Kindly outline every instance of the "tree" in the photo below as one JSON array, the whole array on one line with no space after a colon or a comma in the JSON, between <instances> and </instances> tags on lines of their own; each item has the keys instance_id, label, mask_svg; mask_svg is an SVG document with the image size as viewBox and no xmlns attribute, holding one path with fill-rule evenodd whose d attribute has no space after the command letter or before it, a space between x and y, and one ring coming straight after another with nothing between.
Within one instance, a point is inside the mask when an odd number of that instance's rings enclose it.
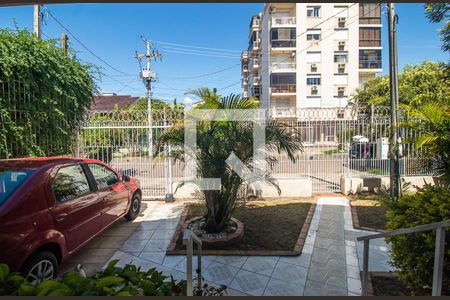
<instances>
[{"instance_id":1,"label":"tree","mask_svg":"<svg viewBox=\"0 0 450 300\"><path fill-rule=\"evenodd\" d=\"M449 21L450 4L445 2L441 3L429 3L425 4L426 16L431 22L436 23L440 22L445 21L444 28L440 29L441 42L441 46L442 50L446 52L450 51L450 19Z\"/></svg>"},{"instance_id":2,"label":"tree","mask_svg":"<svg viewBox=\"0 0 450 300\"><path fill-rule=\"evenodd\" d=\"M444 71L442 63L428 61L424 61L421 65L406 65L403 70L399 74L399 100L401 104L421 105L426 102L444 102L450 97L450 87ZM388 106L390 101L389 86L389 79L388 75L374 77L368 80L361 87L356 89L352 99L352 103L358 106L363 107L370 105L383 105Z\"/></svg>"},{"instance_id":3,"label":"tree","mask_svg":"<svg viewBox=\"0 0 450 300\"><path fill-rule=\"evenodd\" d=\"M259 170L255 163L253 155L253 128L250 121L225 121L197 121L197 148L191 150L196 160L196 167L198 176L204 178L220 178L221 182L220 190L201 190L205 202L207 211L204 217L205 224L204 229L208 232L221 232L228 225L237 202L237 197L239 190L244 183L241 177L233 171L225 162L233 152L244 164L249 169L255 171ZM291 160L295 161L297 151L302 149L301 143L287 126L283 126L275 121L269 120L266 129L266 143L255 150L265 152L267 163L272 166L278 162L273 152L286 152ZM257 107L252 99L243 99L236 95L222 97L206 88L190 91L199 96L204 101L199 107L203 109L240 110L251 109ZM158 139L156 148L161 150L163 145L172 145L173 150L169 155L174 158L183 161L184 147L184 123L181 121L161 135ZM269 171L263 175L263 181L271 183L278 187L276 182L271 176Z\"/></svg>"},{"instance_id":4,"label":"tree","mask_svg":"<svg viewBox=\"0 0 450 300\"><path fill-rule=\"evenodd\" d=\"M58 46L55 40L37 40L33 34L25 30L12 31L1 29L0 34L0 158L67 154L72 152L75 140L74 133L98 89L93 79L98 70L92 65L81 63L75 56L73 52L65 55Z\"/></svg>"}]
</instances>

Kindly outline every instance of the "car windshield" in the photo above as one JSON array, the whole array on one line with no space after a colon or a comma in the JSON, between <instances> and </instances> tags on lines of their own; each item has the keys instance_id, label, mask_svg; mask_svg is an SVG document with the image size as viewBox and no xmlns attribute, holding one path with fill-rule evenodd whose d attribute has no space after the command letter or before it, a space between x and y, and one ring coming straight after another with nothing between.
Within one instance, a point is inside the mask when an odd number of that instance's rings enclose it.
<instances>
[{"instance_id":1,"label":"car windshield","mask_svg":"<svg viewBox=\"0 0 450 300\"><path fill-rule=\"evenodd\" d=\"M32 171L28 170L18 170L4 169L0 168L0 206L5 203L8 198L27 178L31 176Z\"/></svg>"}]
</instances>

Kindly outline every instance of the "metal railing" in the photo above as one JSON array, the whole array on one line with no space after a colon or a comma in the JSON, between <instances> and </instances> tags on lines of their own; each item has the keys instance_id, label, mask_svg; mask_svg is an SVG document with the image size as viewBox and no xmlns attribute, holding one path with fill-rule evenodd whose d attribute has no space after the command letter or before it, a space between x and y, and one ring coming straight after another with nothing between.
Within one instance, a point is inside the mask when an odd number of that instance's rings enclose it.
<instances>
[{"instance_id":1,"label":"metal railing","mask_svg":"<svg viewBox=\"0 0 450 300\"><path fill-rule=\"evenodd\" d=\"M382 67L382 63L381 59L360 59L359 62L359 68L362 69L381 69Z\"/></svg>"},{"instance_id":2,"label":"metal railing","mask_svg":"<svg viewBox=\"0 0 450 300\"><path fill-rule=\"evenodd\" d=\"M296 63L294 62L280 62L282 63L273 62L271 65L271 69L274 70L287 70L294 71L296 68Z\"/></svg>"},{"instance_id":3,"label":"metal railing","mask_svg":"<svg viewBox=\"0 0 450 300\"><path fill-rule=\"evenodd\" d=\"M402 229L401 229L390 232L358 237L357 241L364 241L363 254L362 296L367 296L368 276L369 254L369 244L370 240L375 239L420 232L432 230L436 230L435 249L432 290L432 296L440 296L442 291L443 268L445 240L445 228L450 227L450 220L418 226Z\"/></svg>"},{"instance_id":4,"label":"metal railing","mask_svg":"<svg viewBox=\"0 0 450 300\"><path fill-rule=\"evenodd\" d=\"M271 92L274 93L295 93L296 91L296 84L273 84L271 87Z\"/></svg>"},{"instance_id":5,"label":"metal railing","mask_svg":"<svg viewBox=\"0 0 450 300\"><path fill-rule=\"evenodd\" d=\"M362 47L380 47L381 45L381 39L360 39L359 42L359 46Z\"/></svg>"},{"instance_id":6,"label":"metal railing","mask_svg":"<svg viewBox=\"0 0 450 300\"><path fill-rule=\"evenodd\" d=\"M272 26L283 25L295 25L296 23L296 18L294 17L273 17L272 20Z\"/></svg>"},{"instance_id":7,"label":"metal railing","mask_svg":"<svg viewBox=\"0 0 450 300\"><path fill-rule=\"evenodd\" d=\"M272 48L279 48L292 47L296 47L296 39L273 39L272 38L271 43Z\"/></svg>"},{"instance_id":8,"label":"metal railing","mask_svg":"<svg viewBox=\"0 0 450 300\"><path fill-rule=\"evenodd\" d=\"M193 274L192 276L193 266L192 262L193 256L193 247L194 241L197 245L197 256L198 260L196 274L197 272L197 289L201 291L202 285L201 259L202 253L202 242L200 238L196 235L189 229L185 229L183 236L183 245L186 245L187 253L187 292L187 296L193 296Z\"/></svg>"}]
</instances>

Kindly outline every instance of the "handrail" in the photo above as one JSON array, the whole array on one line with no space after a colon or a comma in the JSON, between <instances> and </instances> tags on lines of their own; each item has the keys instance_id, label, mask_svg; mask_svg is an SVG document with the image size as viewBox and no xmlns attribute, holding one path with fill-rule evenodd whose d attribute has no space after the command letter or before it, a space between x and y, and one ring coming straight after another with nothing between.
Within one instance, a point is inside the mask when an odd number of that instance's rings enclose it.
<instances>
[{"instance_id":1,"label":"handrail","mask_svg":"<svg viewBox=\"0 0 450 300\"><path fill-rule=\"evenodd\" d=\"M187 253L187 290L186 292L187 296L193 296L193 288L192 283L193 285L192 267L193 247L194 241L196 242L198 251L197 256L198 260L198 264L196 272L197 272L198 280L197 279L198 290L201 290L202 286L201 262L202 250L202 242L200 238L194 233L190 229L186 229L183 234L182 240L184 245L186 245Z\"/></svg>"},{"instance_id":2,"label":"handrail","mask_svg":"<svg viewBox=\"0 0 450 300\"><path fill-rule=\"evenodd\" d=\"M445 228L450 227L450 220L440 222L432 223L408 228L395 230L391 232L382 233L358 237L357 236L357 241L364 241L363 260L362 296L367 296L368 275L369 245L370 240L374 239L420 232L431 230L436 230L435 251L433 273L432 296L440 296L442 291L443 268L445 240Z\"/></svg>"}]
</instances>

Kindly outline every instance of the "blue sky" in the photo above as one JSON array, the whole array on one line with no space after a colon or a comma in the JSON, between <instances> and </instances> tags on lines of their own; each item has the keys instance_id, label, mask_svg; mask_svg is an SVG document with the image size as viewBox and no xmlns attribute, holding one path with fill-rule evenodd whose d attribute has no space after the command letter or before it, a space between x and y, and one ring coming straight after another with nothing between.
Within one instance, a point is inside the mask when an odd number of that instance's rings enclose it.
<instances>
[{"instance_id":1,"label":"blue sky","mask_svg":"<svg viewBox=\"0 0 450 300\"><path fill-rule=\"evenodd\" d=\"M138 63L133 57L136 50L141 53L145 51L145 45L141 39L141 35L160 43L155 45L163 55L163 61L153 62L154 69L158 74L159 79L154 85L154 97L169 100L176 98L182 100L187 89L205 86L218 88L222 94L241 93L239 61L240 50L247 48L248 36L248 27L251 16L262 10L263 4L226 3L220 4L149 4L71 4L47 5L48 10L81 41L95 53L116 68L127 74L137 74L132 76L124 75L112 70L79 45L74 39L69 37L69 45L78 51L78 56L82 61L93 63L103 68L103 72L112 78L103 78L99 85L103 92L114 92L141 96L145 94L145 89L138 77ZM449 59L448 54L441 52L439 37L437 30L443 24L432 24L425 18L423 4L402 3L395 6L399 16L398 33L399 63L400 70L406 64L416 64L425 59L444 61ZM14 28L13 18L19 27L32 29L33 13L32 5L17 7L0 7L0 28ZM49 16L44 19L44 38L59 38L64 30ZM386 74L388 63L388 54L386 17L383 15L383 67ZM188 79L191 77L217 71L226 68L230 69L213 75ZM190 48L166 43L195 46L203 48ZM202 49L204 48L217 48L222 50Z\"/></svg>"}]
</instances>

